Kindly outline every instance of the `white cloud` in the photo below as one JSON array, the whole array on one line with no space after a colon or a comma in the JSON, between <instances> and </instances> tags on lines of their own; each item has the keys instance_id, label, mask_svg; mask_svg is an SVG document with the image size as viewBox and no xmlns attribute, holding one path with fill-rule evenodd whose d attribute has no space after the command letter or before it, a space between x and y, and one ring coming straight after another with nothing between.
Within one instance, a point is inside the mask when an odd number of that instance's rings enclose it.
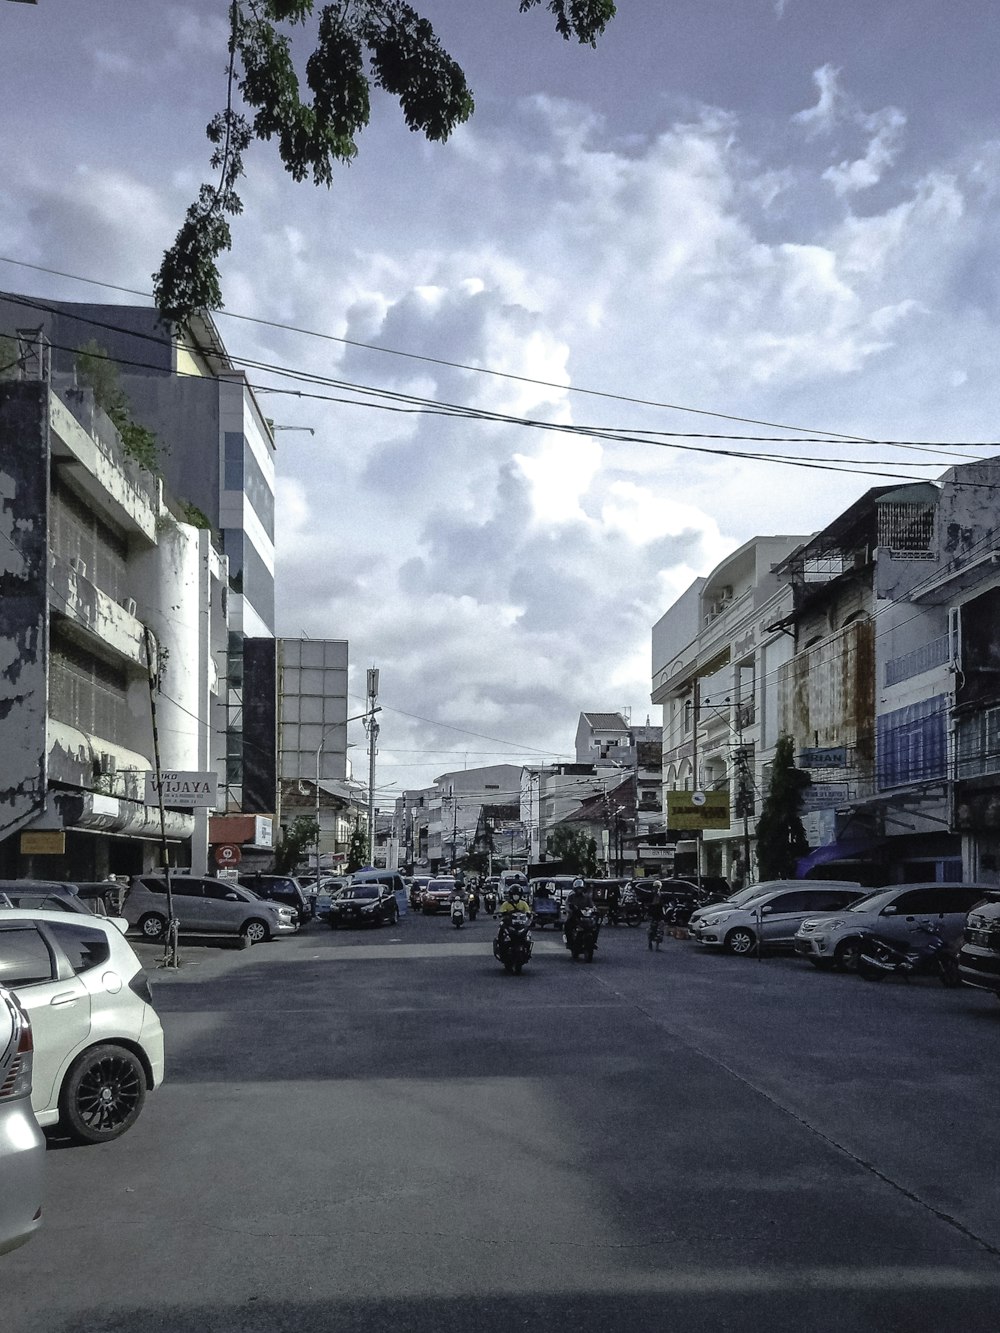
<instances>
[{"instance_id":1,"label":"white cloud","mask_svg":"<svg viewBox=\"0 0 1000 1333\"><path fill-rule=\"evenodd\" d=\"M852 161L845 160L823 172L823 178L832 184L836 193L842 195L870 188L879 183L888 167L894 163L899 152L901 136L907 119L899 110L890 107L872 116L864 118L863 125L872 133L863 156Z\"/></svg>"},{"instance_id":2,"label":"white cloud","mask_svg":"<svg viewBox=\"0 0 1000 1333\"><path fill-rule=\"evenodd\" d=\"M792 122L804 126L813 133L821 133L830 130L838 120L843 104L843 95L839 86L840 70L827 63L813 72L813 81L817 89L817 100L815 105L793 114Z\"/></svg>"}]
</instances>

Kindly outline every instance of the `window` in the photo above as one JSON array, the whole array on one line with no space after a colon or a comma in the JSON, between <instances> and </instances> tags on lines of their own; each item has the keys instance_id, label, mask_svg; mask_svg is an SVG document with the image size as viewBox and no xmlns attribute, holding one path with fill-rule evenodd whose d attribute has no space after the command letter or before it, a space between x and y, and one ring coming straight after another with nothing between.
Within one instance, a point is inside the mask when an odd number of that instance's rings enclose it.
<instances>
[{"instance_id":1,"label":"window","mask_svg":"<svg viewBox=\"0 0 1000 1333\"><path fill-rule=\"evenodd\" d=\"M110 945L104 931L69 921L49 924L47 928L65 953L75 974L100 966L110 959Z\"/></svg>"},{"instance_id":2,"label":"window","mask_svg":"<svg viewBox=\"0 0 1000 1333\"><path fill-rule=\"evenodd\" d=\"M831 890L810 895L810 911L824 912L838 910L854 900L858 896L858 892L843 890L839 891Z\"/></svg>"},{"instance_id":3,"label":"window","mask_svg":"<svg viewBox=\"0 0 1000 1333\"><path fill-rule=\"evenodd\" d=\"M887 548L895 554L904 554L912 556L930 556L933 552L935 509L934 504L889 502L878 505L878 546Z\"/></svg>"},{"instance_id":4,"label":"window","mask_svg":"<svg viewBox=\"0 0 1000 1333\"><path fill-rule=\"evenodd\" d=\"M53 961L46 942L35 927L26 929L19 926L0 926L0 984L10 987L16 987L47 982L53 979Z\"/></svg>"}]
</instances>

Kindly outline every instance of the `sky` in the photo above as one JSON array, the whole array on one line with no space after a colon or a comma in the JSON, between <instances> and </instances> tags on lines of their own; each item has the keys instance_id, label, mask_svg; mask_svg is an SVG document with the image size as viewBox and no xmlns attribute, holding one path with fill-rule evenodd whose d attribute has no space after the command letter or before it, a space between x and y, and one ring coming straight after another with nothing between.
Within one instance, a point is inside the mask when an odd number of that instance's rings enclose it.
<instances>
[{"instance_id":1,"label":"sky","mask_svg":"<svg viewBox=\"0 0 1000 1333\"><path fill-rule=\"evenodd\" d=\"M409 133L393 100L378 95L356 159L327 189L289 181L268 143L251 149L232 251L222 263L225 310L216 318L231 354L383 392L379 397L253 371L265 412L278 423L277 631L350 640L353 711L362 711L365 667L379 666L382 712L376 785L384 802L453 768L571 758L579 712L629 708L634 723L661 720L650 700L650 628L690 583L755 534L811 534L874 484L934 476L1000 437L995 405L999 334L997 24L990 0L625 0L596 50L559 40L543 7L520 16L516 0L414 0L466 71L478 104L473 119L442 146ZM0 1L0 96L3 106L0 288L78 301L123 300L107 283L144 292L209 167L204 126L225 101L224 0L168 0L124 7L118 0ZM389 392L539 424L387 410ZM585 434L587 428L674 434L620 442ZM364 777L363 733L353 725L357 774Z\"/></svg>"}]
</instances>

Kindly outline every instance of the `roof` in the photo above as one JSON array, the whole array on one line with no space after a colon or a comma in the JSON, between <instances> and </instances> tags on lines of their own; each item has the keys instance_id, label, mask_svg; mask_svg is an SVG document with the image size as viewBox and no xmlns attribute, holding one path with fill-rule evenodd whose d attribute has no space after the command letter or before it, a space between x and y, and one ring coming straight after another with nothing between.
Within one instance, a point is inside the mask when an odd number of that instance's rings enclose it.
<instances>
[{"instance_id":1,"label":"roof","mask_svg":"<svg viewBox=\"0 0 1000 1333\"><path fill-rule=\"evenodd\" d=\"M585 712L581 715L593 728L605 730L612 729L628 732L628 725L620 712L609 713L605 712Z\"/></svg>"}]
</instances>

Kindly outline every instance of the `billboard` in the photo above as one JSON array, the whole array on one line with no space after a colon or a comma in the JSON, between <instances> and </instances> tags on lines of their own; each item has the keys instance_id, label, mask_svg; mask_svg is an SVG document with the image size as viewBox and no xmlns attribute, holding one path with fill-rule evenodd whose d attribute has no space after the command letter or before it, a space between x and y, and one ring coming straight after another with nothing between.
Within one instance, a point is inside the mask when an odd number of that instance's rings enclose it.
<instances>
[{"instance_id":1,"label":"billboard","mask_svg":"<svg viewBox=\"0 0 1000 1333\"><path fill-rule=\"evenodd\" d=\"M684 831L697 830L727 830L731 827L730 810L730 799L728 790L713 791L672 791L666 793L667 805L667 827L672 830Z\"/></svg>"},{"instance_id":2,"label":"billboard","mask_svg":"<svg viewBox=\"0 0 1000 1333\"><path fill-rule=\"evenodd\" d=\"M158 806L161 792L164 807L191 809L196 808L215 808L218 799L217 794L218 777L215 770L203 772L183 771L162 771L160 787L158 791L155 772L147 771L146 776L144 801L147 806Z\"/></svg>"}]
</instances>

